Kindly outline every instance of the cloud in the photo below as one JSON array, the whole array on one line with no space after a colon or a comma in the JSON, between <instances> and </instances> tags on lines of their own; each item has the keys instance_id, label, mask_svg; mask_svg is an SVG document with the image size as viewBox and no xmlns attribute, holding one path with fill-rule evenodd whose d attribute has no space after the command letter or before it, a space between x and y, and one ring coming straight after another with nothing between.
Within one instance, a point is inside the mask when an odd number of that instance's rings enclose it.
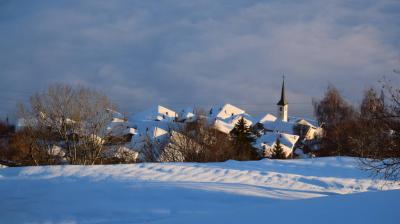
<instances>
[{"instance_id":1,"label":"cloud","mask_svg":"<svg viewBox=\"0 0 400 224\"><path fill-rule=\"evenodd\" d=\"M282 73L287 76L289 100L292 114L311 115L311 98L321 96L328 83L334 83L353 103L358 101L365 86L373 85L384 75L399 67L400 5L397 1L242 1L177 1L163 2L137 1L5 1L0 7L0 73L3 104L0 108L3 114L9 113L15 105L14 101L22 99L54 82L80 83L103 90L128 113L154 104L161 103L174 108L195 105L205 106L227 102L239 105L255 114L274 111L279 92Z\"/></svg>"}]
</instances>

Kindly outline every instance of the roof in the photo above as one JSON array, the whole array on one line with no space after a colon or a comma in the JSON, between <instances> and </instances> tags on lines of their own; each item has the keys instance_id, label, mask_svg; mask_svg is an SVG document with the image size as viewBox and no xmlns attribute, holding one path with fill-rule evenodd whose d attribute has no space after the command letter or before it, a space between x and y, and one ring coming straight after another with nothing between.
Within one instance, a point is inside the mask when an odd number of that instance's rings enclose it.
<instances>
[{"instance_id":1,"label":"roof","mask_svg":"<svg viewBox=\"0 0 400 224\"><path fill-rule=\"evenodd\" d=\"M318 127L319 127L318 121L314 120L314 119L299 117L289 116L288 121L294 123L298 123L311 126ZM305 121L302 121L303 120Z\"/></svg>"},{"instance_id":2,"label":"roof","mask_svg":"<svg viewBox=\"0 0 400 224\"><path fill-rule=\"evenodd\" d=\"M277 121L267 121L263 123L262 123L265 129L270 130L268 131L283 133L294 134L294 131L295 123L291 122L287 122L279 120L275 120Z\"/></svg>"},{"instance_id":3,"label":"roof","mask_svg":"<svg viewBox=\"0 0 400 224\"><path fill-rule=\"evenodd\" d=\"M263 123L262 124L266 122L272 122L276 121L277 117L269 113L267 114L263 117L260 119L259 123Z\"/></svg>"},{"instance_id":4,"label":"roof","mask_svg":"<svg viewBox=\"0 0 400 224\"><path fill-rule=\"evenodd\" d=\"M165 107L159 105L154 107L153 107L141 112L133 114L133 115L129 117L129 122L130 124L134 124L135 122L146 121L170 121L174 120L177 116L176 112Z\"/></svg>"},{"instance_id":5,"label":"roof","mask_svg":"<svg viewBox=\"0 0 400 224\"><path fill-rule=\"evenodd\" d=\"M209 115L212 118L217 118L224 119L240 114L244 114L245 112L245 111L237 107L230 104L225 104L224 106L220 107L215 107L211 108Z\"/></svg>"},{"instance_id":6,"label":"roof","mask_svg":"<svg viewBox=\"0 0 400 224\"><path fill-rule=\"evenodd\" d=\"M133 126L134 130L130 129L130 133L134 134L134 135L131 140L131 144L133 148L139 144L140 145L145 141L147 137L154 140L158 139L162 140L169 133L170 127L167 122L148 121L144 121L142 122L138 122L134 127Z\"/></svg>"},{"instance_id":7,"label":"roof","mask_svg":"<svg viewBox=\"0 0 400 224\"><path fill-rule=\"evenodd\" d=\"M246 121L246 124L250 126L256 123L258 121L257 120L243 110L237 107L230 104L225 104L224 106L220 107L214 107L210 110L208 119L210 123L214 125L215 128L221 131L221 132L228 133L232 130L237 122L242 118Z\"/></svg>"},{"instance_id":8,"label":"roof","mask_svg":"<svg viewBox=\"0 0 400 224\"><path fill-rule=\"evenodd\" d=\"M183 109L178 112L178 121L194 120L195 116L194 108L188 107Z\"/></svg>"}]
</instances>

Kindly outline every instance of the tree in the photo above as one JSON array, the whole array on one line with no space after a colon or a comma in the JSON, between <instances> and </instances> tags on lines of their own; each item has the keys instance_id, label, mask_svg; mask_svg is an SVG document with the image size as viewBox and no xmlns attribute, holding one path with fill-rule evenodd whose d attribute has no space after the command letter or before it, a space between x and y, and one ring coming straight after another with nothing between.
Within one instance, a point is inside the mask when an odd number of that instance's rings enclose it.
<instances>
[{"instance_id":1,"label":"tree","mask_svg":"<svg viewBox=\"0 0 400 224\"><path fill-rule=\"evenodd\" d=\"M338 90L333 85L329 85L322 100L313 100L314 113L318 121L326 127L333 126L339 123L345 122L354 118L355 112L354 108L347 102L343 98Z\"/></svg>"},{"instance_id":2,"label":"tree","mask_svg":"<svg viewBox=\"0 0 400 224\"><path fill-rule=\"evenodd\" d=\"M333 86L329 86L323 99L313 101L314 109L314 114L324 129L324 133L321 139L321 149L316 153L320 156L345 155L349 155L350 156L355 155L352 148L349 137L350 133L354 131L354 127L357 123L357 113L351 104L347 103L342 97L337 89Z\"/></svg>"},{"instance_id":3,"label":"tree","mask_svg":"<svg viewBox=\"0 0 400 224\"><path fill-rule=\"evenodd\" d=\"M283 149L281 145L280 139L278 137L275 144L275 145L272 151L271 158L272 159L287 159L286 154Z\"/></svg>"},{"instance_id":4,"label":"tree","mask_svg":"<svg viewBox=\"0 0 400 224\"><path fill-rule=\"evenodd\" d=\"M255 141L255 139L250 128L247 124L243 117L239 119L239 120L230 133L234 141L235 145L240 145L246 146L244 145L249 145Z\"/></svg>"},{"instance_id":5,"label":"tree","mask_svg":"<svg viewBox=\"0 0 400 224\"><path fill-rule=\"evenodd\" d=\"M255 138L250 127L247 124L243 117L239 119L239 120L230 133L230 135L233 141L233 145L236 150L237 155L239 160L248 160L257 159L259 158L252 144L255 140Z\"/></svg>"},{"instance_id":6,"label":"tree","mask_svg":"<svg viewBox=\"0 0 400 224\"><path fill-rule=\"evenodd\" d=\"M363 169L370 171L376 175L392 180L400 180L400 89L393 86L392 82L385 80L383 86L383 92L385 97L380 97L379 100L375 93L371 91L366 92L361 108L360 126L358 135L352 136L352 140L362 157L361 162ZM388 102L383 102L387 95Z\"/></svg>"},{"instance_id":7,"label":"tree","mask_svg":"<svg viewBox=\"0 0 400 224\"><path fill-rule=\"evenodd\" d=\"M94 164L99 162L106 148L108 136L106 128L112 118L112 114L108 112L108 108L113 110L117 107L110 102L106 96L100 92L79 86L75 87L63 84L52 85L45 91L32 96L28 105L20 104L20 116L24 123L23 138L24 144L27 145L31 159L36 165L43 164L52 164L60 162L57 159L59 150L54 150L61 147L67 162L71 164Z\"/></svg>"},{"instance_id":8,"label":"tree","mask_svg":"<svg viewBox=\"0 0 400 224\"><path fill-rule=\"evenodd\" d=\"M364 119L371 119L383 114L385 109L384 106L384 100L383 95L379 97L375 89L371 88L364 92L364 96L362 102L360 106L360 117ZM380 93L383 94L383 93L384 92Z\"/></svg>"},{"instance_id":9,"label":"tree","mask_svg":"<svg viewBox=\"0 0 400 224\"><path fill-rule=\"evenodd\" d=\"M218 162L225 161L229 159L235 159L236 155L232 142L228 135L219 131L212 126L207 121L204 111L200 109L195 110L196 119L190 122L187 122L181 125L177 125L171 130L169 142L166 146L161 155L162 161L174 161L197 162Z\"/></svg>"}]
</instances>

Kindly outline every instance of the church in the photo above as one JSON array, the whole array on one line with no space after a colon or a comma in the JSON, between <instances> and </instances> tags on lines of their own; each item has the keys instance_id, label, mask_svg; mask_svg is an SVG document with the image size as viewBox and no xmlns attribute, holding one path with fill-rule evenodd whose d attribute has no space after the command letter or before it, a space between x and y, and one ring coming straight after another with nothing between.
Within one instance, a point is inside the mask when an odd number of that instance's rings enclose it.
<instances>
[{"instance_id":1,"label":"church","mask_svg":"<svg viewBox=\"0 0 400 224\"><path fill-rule=\"evenodd\" d=\"M265 115L259 122L263 129L263 134L256 140L256 148L260 149L262 154L266 157L270 156L274 147L279 139L281 145L287 157L292 156L304 156L304 151L299 147L308 146L315 146L313 140L318 136L322 134L322 129L316 121L308 119L296 117L289 117L289 103L287 99L285 87L285 80L283 79L280 99L277 104L277 117L271 114Z\"/></svg>"}]
</instances>

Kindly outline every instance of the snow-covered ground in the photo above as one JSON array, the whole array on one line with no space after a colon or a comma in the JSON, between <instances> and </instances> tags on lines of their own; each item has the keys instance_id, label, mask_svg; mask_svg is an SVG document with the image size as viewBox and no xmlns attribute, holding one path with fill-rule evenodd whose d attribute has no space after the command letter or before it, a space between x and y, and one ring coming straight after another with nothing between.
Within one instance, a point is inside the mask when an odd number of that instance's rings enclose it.
<instances>
[{"instance_id":1,"label":"snow-covered ground","mask_svg":"<svg viewBox=\"0 0 400 224\"><path fill-rule=\"evenodd\" d=\"M199 164L195 163L150 163L127 165L81 166L59 166L12 168L0 168L0 223L399 223L397 212L400 205L400 185L372 179L357 167L357 160L352 158L336 157L299 160L266 160L250 162L229 161L222 163Z\"/></svg>"}]
</instances>

